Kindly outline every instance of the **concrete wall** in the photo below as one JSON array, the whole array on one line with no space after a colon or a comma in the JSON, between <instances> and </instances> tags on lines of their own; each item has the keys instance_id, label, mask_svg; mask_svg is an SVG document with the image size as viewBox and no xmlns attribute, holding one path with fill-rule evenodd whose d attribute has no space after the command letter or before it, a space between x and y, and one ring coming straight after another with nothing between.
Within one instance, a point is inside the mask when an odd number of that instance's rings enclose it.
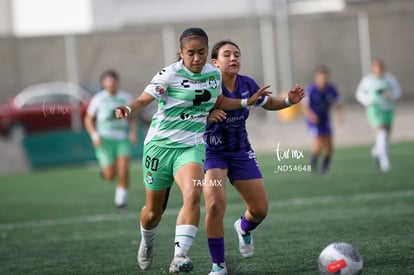
<instances>
[{"instance_id":1,"label":"concrete wall","mask_svg":"<svg viewBox=\"0 0 414 275\"><path fill-rule=\"evenodd\" d=\"M0 35L8 35L12 33L12 27L11 4L11 0L0 0Z\"/></svg>"},{"instance_id":2,"label":"concrete wall","mask_svg":"<svg viewBox=\"0 0 414 275\"><path fill-rule=\"evenodd\" d=\"M379 1L374 4L361 4L352 6L344 13L321 16L313 15L292 17L291 23L294 73L294 79L302 83L306 83L312 80L312 67L322 64L330 67L332 80L345 95L347 100L351 100L362 74L358 33L358 12L364 11L368 14L369 22L372 58L380 58L385 62L388 70L396 76L403 88L404 96L408 98L414 98L414 30L414 1L397 1L391 2Z\"/></svg>"},{"instance_id":3,"label":"concrete wall","mask_svg":"<svg viewBox=\"0 0 414 275\"><path fill-rule=\"evenodd\" d=\"M339 14L305 15L290 16L291 30L293 73L294 81L306 85L311 81L314 68L321 63L330 67L333 82L337 85L347 101L353 101L353 94L361 76L361 72L357 18L357 13L362 10L368 13L371 31L371 45L373 57L383 58L390 72L394 73L400 81L406 98L414 97L414 33L412 29L414 25L414 1L406 0L353 5L348 7L346 11ZM76 36L80 81L97 82L101 72L108 68L114 68L122 74L122 88L135 95L142 90L156 72L165 65L162 36L163 25L152 24L127 27L121 31L105 32ZM53 37L21 38L4 37L0 39L0 103L4 101L28 85L41 82L61 80L66 80L66 72L64 38L59 36ZM242 73L253 76L259 84L263 83L261 53L258 19L250 17L236 19L192 22L192 26L200 26L206 29L210 37L211 44L220 39L231 39L239 44L242 50ZM190 24L174 23L173 27L177 37L181 31ZM176 41L174 47L178 46Z\"/></svg>"}]
</instances>

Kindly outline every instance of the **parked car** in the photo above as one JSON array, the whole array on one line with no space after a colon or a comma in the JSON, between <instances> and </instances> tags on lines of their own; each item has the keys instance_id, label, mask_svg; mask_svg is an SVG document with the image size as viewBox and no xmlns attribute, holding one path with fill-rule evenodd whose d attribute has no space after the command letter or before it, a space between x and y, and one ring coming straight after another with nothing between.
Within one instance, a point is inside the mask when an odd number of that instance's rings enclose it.
<instances>
[{"instance_id":1,"label":"parked car","mask_svg":"<svg viewBox=\"0 0 414 275\"><path fill-rule=\"evenodd\" d=\"M21 139L27 134L53 130L70 129L74 127L81 127L83 119L86 113L86 110L92 95L79 86L68 82L52 82L33 85L26 88L4 105L0 105L0 134L10 137L12 139Z\"/></svg>"}]
</instances>

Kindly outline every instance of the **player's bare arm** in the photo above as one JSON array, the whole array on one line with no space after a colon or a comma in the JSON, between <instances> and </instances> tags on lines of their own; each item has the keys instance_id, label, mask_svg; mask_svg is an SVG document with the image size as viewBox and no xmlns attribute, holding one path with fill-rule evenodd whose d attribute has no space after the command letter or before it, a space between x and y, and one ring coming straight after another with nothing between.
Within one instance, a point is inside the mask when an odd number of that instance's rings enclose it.
<instances>
[{"instance_id":1,"label":"player's bare arm","mask_svg":"<svg viewBox=\"0 0 414 275\"><path fill-rule=\"evenodd\" d=\"M84 120L84 124L86 129L92 140L94 146L97 147L101 145L101 140L98 134L97 133L94 123L95 119L95 117L88 114L86 114Z\"/></svg>"},{"instance_id":2,"label":"player's bare arm","mask_svg":"<svg viewBox=\"0 0 414 275\"><path fill-rule=\"evenodd\" d=\"M297 84L288 92L288 97L284 98L285 97L275 97L269 96L268 100L264 106L263 105L264 109L269 110L280 110L291 106L291 105L299 103L305 96L305 91L303 87Z\"/></svg>"},{"instance_id":3,"label":"player's bare arm","mask_svg":"<svg viewBox=\"0 0 414 275\"><path fill-rule=\"evenodd\" d=\"M152 96L146 93L142 93L139 97L127 105L125 106L118 106L115 111L115 116L120 119L126 118L134 114L140 110L141 110L146 106L150 104L154 99Z\"/></svg>"},{"instance_id":4,"label":"player's bare arm","mask_svg":"<svg viewBox=\"0 0 414 275\"><path fill-rule=\"evenodd\" d=\"M336 105L335 106L335 113L337 121L339 124L343 124L345 119L344 117L343 104L338 104Z\"/></svg>"},{"instance_id":5,"label":"player's bare arm","mask_svg":"<svg viewBox=\"0 0 414 275\"><path fill-rule=\"evenodd\" d=\"M314 124L318 124L319 120L317 115L311 109L308 104L303 104L301 107L301 109L308 120Z\"/></svg>"},{"instance_id":6,"label":"player's bare arm","mask_svg":"<svg viewBox=\"0 0 414 275\"><path fill-rule=\"evenodd\" d=\"M257 101L263 96L267 96L271 94L271 92L267 90L270 86L271 85L267 85L262 87L248 99L232 99L227 97L221 96L218 97L216 103L214 107L215 109L228 110L234 110L250 106L256 104Z\"/></svg>"},{"instance_id":7,"label":"player's bare arm","mask_svg":"<svg viewBox=\"0 0 414 275\"><path fill-rule=\"evenodd\" d=\"M132 144L137 144L138 140L137 133L137 127L138 119L137 121L136 116L130 116L128 120L130 125L129 138Z\"/></svg>"}]
</instances>

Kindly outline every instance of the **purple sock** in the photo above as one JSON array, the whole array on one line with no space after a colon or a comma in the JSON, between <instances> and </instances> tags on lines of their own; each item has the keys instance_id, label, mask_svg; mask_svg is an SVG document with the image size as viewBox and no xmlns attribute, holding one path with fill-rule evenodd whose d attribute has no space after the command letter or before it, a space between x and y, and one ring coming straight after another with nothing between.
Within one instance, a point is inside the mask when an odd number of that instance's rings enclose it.
<instances>
[{"instance_id":1,"label":"purple sock","mask_svg":"<svg viewBox=\"0 0 414 275\"><path fill-rule=\"evenodd\" d=\"M318 156L316 155L312 155L310 159L310 163L312 170L313 171L317 171L317 164Z\"/></svg>"},{"instance_id":2,"label":"purple sock","mask_svg":"<svg viewBox=\"0 0 414 275\"><path fill-rule=\"evenodd\" d=\"M245 215L243 215L241 219L241 223L240 225L241 229L245 232L248 232L253 230L261 223L257 223L249 221L245 218Z\"/></svg>"},{"instance_id":3,"label":"purple sock","mask_svg":"<svg viewBox=\"0 0 414 275\"><path fill-rule=\"evenodd\" d=\"M224 239L223 237L221 238L208 238L208 245L211 257L212 257L212 262L215 263L224 263L225 261L225 254Z\"/></svg>"},{"instance_id":4,"label":"purple sock","mask_svg":"<svg viewBox=\"0 0 414 275\"><path fill-rule=\"evenodd\" d=\"M325 156L325 157L322 164L322 173L326 173L329 168L330 160L330 156Z\"/></svg>"}]
</instances>

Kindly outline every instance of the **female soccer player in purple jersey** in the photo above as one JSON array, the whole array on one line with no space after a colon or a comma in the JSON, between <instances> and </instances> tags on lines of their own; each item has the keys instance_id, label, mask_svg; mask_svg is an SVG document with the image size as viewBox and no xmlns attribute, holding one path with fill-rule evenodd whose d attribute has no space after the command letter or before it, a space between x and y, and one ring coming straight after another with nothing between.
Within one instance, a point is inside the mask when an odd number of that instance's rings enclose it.
<instances>
[{"instance_id":1,"label":"female soccer player in purple jersey","mask_svg":"<svg viewBox=\"0 0 414 275\"><path fill-rule=\"evenodd\" d=\"M171 185L176 182L182 194L183 205L177 218L176 227L174 257L170 265L169 271L174 274L190 272L193 268L193 264L187 255L197 232L200 215L200 202L202 186L194 184L203 180L204 176L203 163L205 156L205 147L202 141L210 109L217 108L232 110L242 108L255 104L261 97L269 94L266 90L269 86L265 86L253 95L241 100L228 98L221 95L221 72L211 64L207 64L208 50L208 37L204 30L197 28L189 28L182 33L179 40L180 44L180 60L166 67L156 74L150 83L139 97L125 106L118 106L115 111L116 118L128 118L155 100L159 102L157 113L154 115L150 129L144 142L144 149L142 167L146 191L146 202L141 211L140 219L141 223L141 241L138 251L137 259L139 267L144 270L149 269L152 263L154 242L160 220L164 210Z\"/></svg>"},{"instance_id":2,"label":"female soccer player in purple jersey","mask_svg":"<svg viewBox=\"0 0 414 275\"><path fill-rule=\"evenodd\" d=\"M246 129L246 123L249 113L248 107L239 110L229 111L215 110L209 115L205 134L206 152L205 168L206 172L203 189L206 207L205 225L208 239L208 243L213 265L210 275L218 275L227 274L227 268L225 263L224 242L224 229L223 220L226 204L225 184L227 176L240 194L247 208L244 214L233 224L239 239L239 251L245 257L251 257L254 251L253 240L251 231L255 229L266 216L268 208L267 198L263 180L256 158L249 141ZM241 53L239 47L233 41L220 41L213 47L211 56L213 64L222 71L222 92L225 97L240 99L248 98L260 88L253 79L239 74ZM256 104L267 110L279 110L299 102L304 96L304 90L300 85L295 85L286 98L267 96L262 97Z\"/></svg>"},{"instance_id":3,"label":"female soccer player in purple jersey","mask_svg":"<svg viewBox=\"0 0 414 275\"><path fill-rule=\"evenodd\" d=\"M317 164L318 158L324 150L324 155L321 167L321 171L324 175L328 171L333 150L332 131L330 120L330 109L334 106L339 123L343 120L341 100L338 92L334 85L329 82L329 72L327 68L323 66L317 68L314 75L314 81L307 89L307 95L304 100L302 105L302 109L305 113L307 125L310 133L314 140L310 162L313 172L318 170Z\"/></svg>"}]
</instances>

